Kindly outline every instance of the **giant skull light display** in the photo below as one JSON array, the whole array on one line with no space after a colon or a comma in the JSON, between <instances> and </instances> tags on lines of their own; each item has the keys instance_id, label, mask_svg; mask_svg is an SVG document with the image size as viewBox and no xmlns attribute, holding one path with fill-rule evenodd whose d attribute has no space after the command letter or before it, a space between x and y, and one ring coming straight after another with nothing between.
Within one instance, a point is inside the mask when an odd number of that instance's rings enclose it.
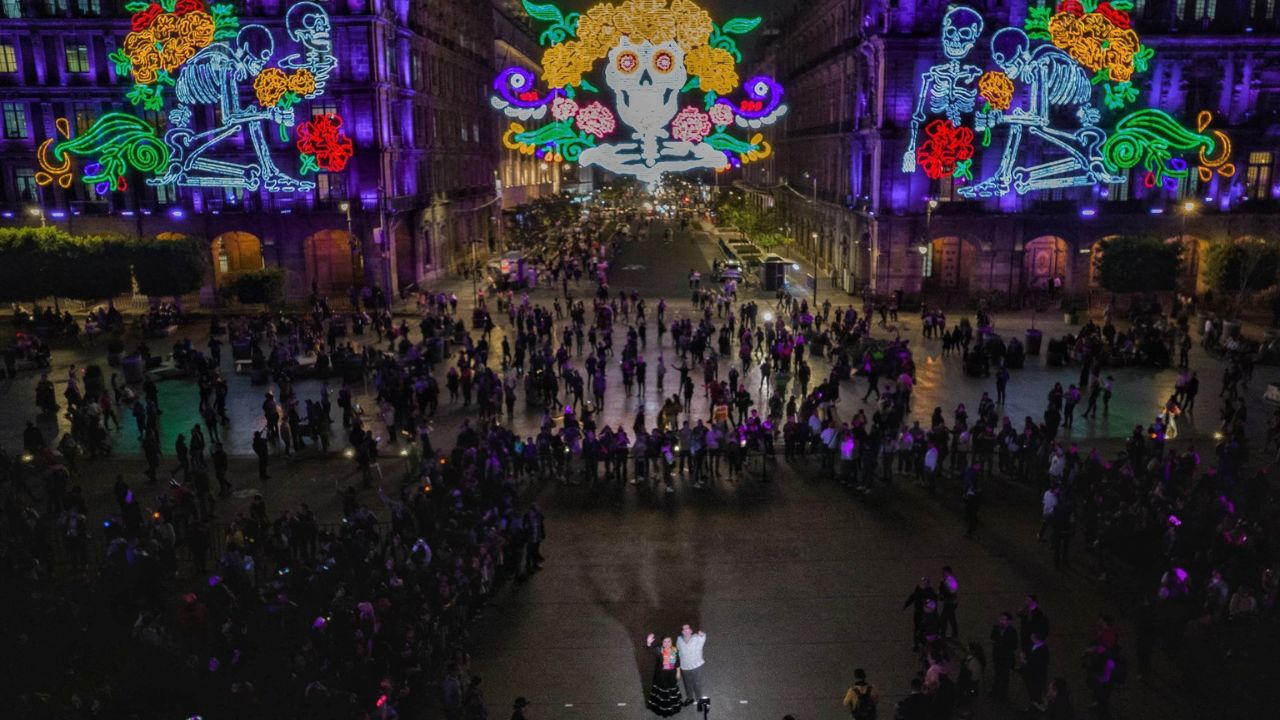
<instances>
[{"instance_id":1,"label":"giant skull light display","mask_svg":"<svg viewBox=\"0 0 1280 720\"><path fill-rule=\"evenodd\" d=\"M754 129L771 124L786 113L781 87L769 77L754 77L741 102L729 99L739 88L736 64L742 60L733 37L753 31L760 19L733 18L718 26L693 0L625 0L619 4L602 3L581 14L564 14L555 6L523 1L530 16L549 25L539 38L548 47L542 59L545 90L538 90L531 73L519 68L506 68L495 81L491 105L513 119L504 137L505 147L549 160L575 162L656 183L664 173L701 169L725 169L768 156L772 149L759 132L744 139L727 132L733 125ZM612 96L612 108L605 104L606 95L587 79L596 72ZM528 129L522 123L545 118L549 111L550 122Z\"/></svg>"}]
</instances>

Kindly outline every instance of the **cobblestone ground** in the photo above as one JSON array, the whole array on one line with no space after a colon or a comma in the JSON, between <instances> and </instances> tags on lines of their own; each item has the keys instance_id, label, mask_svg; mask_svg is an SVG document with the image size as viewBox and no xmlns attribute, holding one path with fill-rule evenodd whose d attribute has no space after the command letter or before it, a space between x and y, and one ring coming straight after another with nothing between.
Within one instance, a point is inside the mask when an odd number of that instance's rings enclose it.
<instances>
[{"instance_id":1,"label":"cobblestone ground","mask_svg":"<svg viewBox=\"0 0 1280 720\"><path fill-rule=\"evenodd\" d=\"M900 605L916 580L950 563L961 579L960 638L984 641L996 612L1017 609L1026 590L1037 590L1053 622L1053 671L1070 679L1080 708L1087 704L1078 657L1099 611L1118 612L1112 590L1096 582L1092 563L1081 557L1072 570L1054 571L1034 537L1038 521L1033 490L1012 483L994 487L977 541L963 540L952 486L934 499L899 481L887 497L868 502L848 494L804 462L772 472L767 483L757 473L699 494L682 483L673 497L630 486L616 489L536 485L525 489L548 513L547 568L532 581L505 592L477 624L471 648L495 718L517 694L533 699L533 718L641 718L651 665L640 652L645 632L674 632L685 620L709 632L707 685L714 702L711 718L778 718L788 711L803 719L844 717L839 702L856 666L866 668L886 699L881 714L888 717L915 667L910 648L910 616ZM228 351L222 364L231 384L229 442L236 493L216 511L226 521L260 491L273 514L306 500L324 523L339 519L334 483L355 480L355 463L342 457L339 438L326 456L315 448L271 458L273 480L262 486L253 471L249 439L261 422L262 387L233 373ZM651 307L666 297L672 316L692 312L685 278L690 268L708 274L717 249L702 233L679 233L668 242L660 226L621 250L614 263L613 286L642 293ZM1149 423L1177 380L1173 370L1116 369L1116 394L1107 417L1078 421L1068 437L1082 446L1116 447L1137 423ZM941 357L941 341L921 339L919 318L903 316L896 329L911 341L920 372L913 407L922 422L936 405L948 416L958 401L975 407L982 391L994 392L994 380L966 376L957 356ZM1200 697L1184 688L1177 667L1162 659L1154 675L1119 692L1122 717L1204 717ZM127 418L111 458L88 462L78 477L97 516L110 507L110 484L116 472L143 486L136 434ZM1042 358L1028 358L1028 368L1014 372L1005 412L1018 424L1024 416L1040 417L1050 387L1078 380L1079 367L1048 368ZM36 420L51 440L64 420L34 414L35 373L0 382L0 445L17 449L26 420ZM1180 443L1209 449L1216 429L1221 365L1196 347L1191 358L1203 381L1198 412L1180 423ZM651 373L661 352L673 369L672 348L651 335L645 351L652 377L644 397L625 397L615 362L602 417L628 427L642 402L652 423L662 402ZM163 447L170 454L175 436L197 423L195 385L180 379L160 381ZM51 374L62 393L68 364L105 363L105 346L59 347ZM1247 395L1253 431L1259 440L1269 411L1261 399L1271 369L1260 368ZM448 445L467 414L459 405L443 405L432 430L437 447ZM542 415L520 403L508 422L521 433L534 434ZM1007 336L1020 335L1033 319L1026 314L1001 314L994 327ZM838 413L847 418L862 406L863 380L843 390ZM380 462L388 484L404 471L392 446ZM1035 319L1047 338L1067 332L1061 317ZM990 707L983 702L976 717L1014 717L1013 707ZM322 383L310 379L294 385L301 398L317 397ZM180 330L203 348L206 325L200 322ZM462 311L470 310L470 284L454 283ZM692 414L707 417L705 399L697 396ZM367 387L358 389L365 409L375 408ZM553 291L538 288L531 297L549 303ZM1015 677L1013 696L1017 708L1025 697ZM170 341L150 341L154 352L167 351ZM745 381L758 388L758 369L752 368ZM826 374L826 362L816 361L813 376ZM583 283L574 293L584 297L592 290ZM500 348L503 322L491 342ZM375 494L366 491L364 501L377 506ZM837 306L852 299L832 294Z\"/></svg>"}]
</instances>

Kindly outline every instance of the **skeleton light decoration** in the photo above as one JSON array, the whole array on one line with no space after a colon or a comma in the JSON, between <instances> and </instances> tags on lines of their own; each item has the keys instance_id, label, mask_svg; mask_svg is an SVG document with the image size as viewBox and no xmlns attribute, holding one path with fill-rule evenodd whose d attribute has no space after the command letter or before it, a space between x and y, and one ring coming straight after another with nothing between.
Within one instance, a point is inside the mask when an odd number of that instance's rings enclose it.
<instances>
[{"instance_id":1,"label":"skeleton light decoration","mask_svg":"<svg viewBox=\"0 0 1280 720\"><path fill-rule=\"evenodd\" d=\"M1159 109L1140 108L1119 114L1141 98L1133 78L1148 71L1154 53L1130 26L1131 0L1065 0L1054 6L1030 7L1023 28L1005 27L993 32L989 42L991 70L969 61L984 32L984 18L973 8L952 5L942 19L941 46L944 61L923 71L912 119L908 147L901 161L904 173L922 169L929 178L953 177L961 197L983 198L1057 188L1123 182L1129 170L1142 166L1144 186L1174 189L1194 171L1202 182L1234 175L1229 137L1220 130L1211 130L1212 112L1200 111L1193 130ZM998 134L1003 137L998 165L990 176L974 181L974 163Z\"/></svg>"},{"instance_id":2,"label":"skeleton light decoration","mask_svg":"<svg viewBox=\"0 0 1280 720\"><path fill-rule=\"evenodd\" d=\"M761 19L733 18L720 25L691 0L625 0L619 4L601 3L582 13L564 14L557 6L523 1L529 16L549 25L539 38L548 47L542 58L544 90L539 90L533 74L521 68L506 68L495 80L491 105L513 119L503 139L505 147L556 162L576 162L656 184L664 173L703 169L726 169L769 156L773 149L756 130L774 123L787 112L780 84L766 76L754 77L741 89L736 65L743 59L733 37L755 31ZM587 78L603 60L603 83L612 96L612 102ZM745 139L729 132L736 127L750 133ZM549 118L548 122L534 128L525 124Z\"/></svg>"},{"instance_id":3,"label":"skeleton light decoration","mask_svg":"<svg viewBox=\"0 0 1280 720\"><path fill-rule=\"evenodd\" d=\"M318 171L341 172L353 153L353 143L342 131L342 118L330 112L299 122L295 109L299 103L321 97L338 61L332 51L331 24L327 12L315 2L296 2L285 12L283 36L257 24L242 25L231 3L207 5L201 0L131 1L124 7L133 14L129 32L111 57L118 77L133 80L126 98L135 109L164 113L168 127L162 137L153 124L129 112L109 112L73 138L65 118L55 122L59 137L47 139L39 148L37 182L69 188L79 163L80 179L100 193L127 189L129 174L139 172L151 186L216 187L283 192L312 190L316 182L301 177ZM298 177L281 170L269 141L271 130L297 150Z\"/></svg>"}]
</instances>

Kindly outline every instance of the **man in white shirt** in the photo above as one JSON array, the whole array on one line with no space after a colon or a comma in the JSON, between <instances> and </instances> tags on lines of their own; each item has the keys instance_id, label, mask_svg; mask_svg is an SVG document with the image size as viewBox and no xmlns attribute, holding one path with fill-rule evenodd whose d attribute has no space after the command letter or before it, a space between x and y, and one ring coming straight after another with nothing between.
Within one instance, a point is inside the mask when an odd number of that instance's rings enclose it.
<instances>
[{"instance_id":1,"label":"man in white shirt","mask_svg":"<svg viewBox=\"0 0 1280 720\"><path fill-rule=\"evenodd\" d=\"M685 706L690 705L705 696L702 692L701 679L701 670L704 665L703 650L706 638L706 633L702 631L694 632L689 624L683 624L680 637L676 641L680 666L686 693Z\"/></svg>"}]
</instances>

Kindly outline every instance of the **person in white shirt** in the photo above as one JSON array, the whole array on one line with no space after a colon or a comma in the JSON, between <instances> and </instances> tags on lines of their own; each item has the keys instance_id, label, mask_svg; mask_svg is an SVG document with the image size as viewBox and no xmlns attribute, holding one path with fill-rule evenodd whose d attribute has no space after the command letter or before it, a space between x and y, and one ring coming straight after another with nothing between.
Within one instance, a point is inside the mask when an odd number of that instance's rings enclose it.
<instances>
[{"instance_id":1,"label":"person in white shirt","mask_svg":"<svg viewBox=\"0 0 1280 720\"><path fill-rule=\"evenodd\" d=\"M1056 482L1050 489L1046 490L1042 498L1042 523L1037 534L1037 540L1042 540L1045 531L1048 527L1058 503L1060 490L1060 487Z\"/></svg>"},{"instance_id":2,"label":"person in white shirt","mask_svg":"<svg viewBox=\"0 0 1280 720\"><path fill-rule=\"evenodd\" d=\"M704 697L701 680L701 670L704 665L703 650L706 639L706 633L702 631L694 632L688 623L682 626L681 634L677 641L677 648L680 660L680 667L686 693L686 698L683 704L687 706Z\"/></svg>"}]
</instances>

